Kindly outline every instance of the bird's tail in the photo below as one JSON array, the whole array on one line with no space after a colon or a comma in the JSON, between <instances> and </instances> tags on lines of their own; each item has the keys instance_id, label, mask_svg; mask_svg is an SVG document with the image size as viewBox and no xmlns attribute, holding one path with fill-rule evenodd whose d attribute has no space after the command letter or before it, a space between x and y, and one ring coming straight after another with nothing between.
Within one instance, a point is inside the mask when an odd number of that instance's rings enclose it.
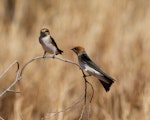
<instances>
[{"instance_id":1,"label":"bird's tail","mask_svg":"<svg viewBox=\"0 0 150 120\"><path fill-rule=\"evenodd\" d=\"M108 81L106 82L105 83L103 79L103 82L100 78L99 80L102 84L106 91L107 93L110 89L110 88L114 81L112 78L105 78L104 77L105 81Z\"/></svg>"},{"instance_id":2,"label":"bird's tail","mask_svg":"<svg viewBox=\"0 0 150 120\"><path fill-rule=\"evenodd\" d=\"M59 54L62 54L64 52L62 50L58 49L58 53L55 55Z\"/></svg>"}]
</instances>

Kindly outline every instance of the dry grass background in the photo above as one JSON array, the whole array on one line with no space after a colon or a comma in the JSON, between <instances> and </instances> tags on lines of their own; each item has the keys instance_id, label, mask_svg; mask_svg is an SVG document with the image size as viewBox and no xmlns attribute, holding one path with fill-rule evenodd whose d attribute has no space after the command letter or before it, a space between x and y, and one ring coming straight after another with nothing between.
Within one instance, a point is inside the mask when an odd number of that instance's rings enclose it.
<instances>
[{"instance_id":1,"label":"dry grass background","mask_svg":"<svg viewBox=\"0 0 150 120\"><path fill-rule=\"evenodd\" d=\"M39 32L41 28L46 27L50 29L52 36L56 39L57 43L64 52L64 53L61 57L69 59L77 62L76 56L70 49L77 45L83 46L91 58L105 71L115 78L116 80L111 88L110 92L106 93L97 79L93 77L87 78L93 84L95 91L95 95L91 105L91 120L150 120L150 70L150 17L150 0L141 0L93 0L80 1L68 0L15 0L1 0L0 5L0 74L15 60L18 60L22 66L26 62L32 58L43 54L42 48L38 42ZM55 117L49 119L50 113L48 112L61 110L80 99L80 97L84 92L84 82L81 73L77 67L58 60L48 59L36 61L30 64L25 71L23 78L19 84L13 89L19 89L21 94L6 93L0 100L0 116L7 120L37 120L44 116L48 117L48 119L57 120L74 120L79 118L81 111L82 104L78 105L69 111L59 114ZM2 91L14 80L15 74L15 66L0 80L0 91ZM84 119L88 118L87 117L85 112Z\"/></svg>"}]
</instances>

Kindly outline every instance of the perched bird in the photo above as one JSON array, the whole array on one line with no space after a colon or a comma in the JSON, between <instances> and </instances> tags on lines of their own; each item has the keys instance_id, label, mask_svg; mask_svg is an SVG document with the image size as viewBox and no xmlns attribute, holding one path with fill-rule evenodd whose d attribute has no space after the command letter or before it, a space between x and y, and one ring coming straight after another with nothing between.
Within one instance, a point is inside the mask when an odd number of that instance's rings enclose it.
<instances>
[{"instance_id":1,"label":"perched bird","mask_svg":"<svg viewBox=\"0 0 150 120\"><path fill-rule=\"evenodd\" d=\"M109 90L111 86L114 81L115 80L104 72L103 73L102 69L97 66L88 56L83 47L78 46L71 49L76 53L78 57L78 61L80 66L82 70L84 70L90 75L92 75L99 79L99 80L102 84L106 91L106 92L109 91Z\"/></svg>"},{"instance_id":2,"label":"perched bird","mask_svg":"<svg viewBox=\"0 0 150 120\"><path fill-rule=\"evenodd\" d=\"M62 54L63 52L63 51L59 49L55 41L51 35L50 34L49 30L47 28L43 28L42 30L41 28L40 34L39 41L43 48L44 52L43 58L44 58L47 52L53 54L53 57L55 57L55 55Z\"/></svg>"}]
</instances>

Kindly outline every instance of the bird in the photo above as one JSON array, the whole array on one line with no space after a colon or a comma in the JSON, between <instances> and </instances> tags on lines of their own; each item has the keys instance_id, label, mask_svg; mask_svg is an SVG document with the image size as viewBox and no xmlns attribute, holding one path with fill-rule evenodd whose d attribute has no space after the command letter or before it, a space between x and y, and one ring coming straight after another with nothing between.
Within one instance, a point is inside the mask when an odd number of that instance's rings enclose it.
<instances>
[{"instance_id":1,"label":"bird","mask_svg":"<svg viewBox=\"0 0 150 120\"><path fill-rule=\"evenodd\" d=\"M94 63L89 57L86 52L84 48L80 46L77 46L71 49L72 50L77 54L79 65L82 70L87 72L89 75L86 76L93 76L97 78L102 84L106 92L108 92L109 91L111 86L114 82L114 79L104 72L103 71L103 70Z\"/></svg>"},{"instance_id":2,"label":"bird","mask_svg":"<svg viewBox=\"0 0 150 120\"><path fill-rule=\"evenodd\" d=\"M59 49L54 39L50 34L50 33L49 29L45 28L42 28L40 31L39 41L42 46L44 51L43 58L47 55L45 54L48 53L53 54L53 59L55 56L56 55L64 53L63 52L63 51Z\"/></svg>"}]
</instances>

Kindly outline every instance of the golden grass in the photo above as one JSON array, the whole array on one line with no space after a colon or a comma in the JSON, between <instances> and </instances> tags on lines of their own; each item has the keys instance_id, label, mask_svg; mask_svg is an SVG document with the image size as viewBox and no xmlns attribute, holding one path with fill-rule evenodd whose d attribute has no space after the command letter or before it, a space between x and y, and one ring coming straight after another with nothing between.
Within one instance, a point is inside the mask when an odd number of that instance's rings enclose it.
<instances>
[{"instance_id":1,"label":"golden grass","mask_svg":"<svg viewBox=\"0 0 150 120\"><path fill-rule=\"evenodd\" d=\"M0 6L0 74L4 71L9 64L16 60L22 65L32 58L43 54L42 48L38 42L39 32L41 28L45 27L49 28L52 36L56 39L57 43L64 52L64 53L61 57L76 61L77 61L76 56L70 49L77 45L83 46L91 58L105 71L115 78L116 80L111 89L107 94L99 83L100 82L93 77L87 79L94 85L95 93L91 106L91 120L150 120L150 87L150 71L150 36L149 32L150 26L150 6L150 0L141 1L143 0L126 0L122 1L118 0L97 0L93 1L89 0L84 1L64 0L59 1L57 0L30 0L30 2L26 0L2 0ZM77 67L57 60L49 59L44 60L38 60L29 65L25 71L23 78L15 88L22 92L18 94L9 93L0 98L0 116L7 120L20 120L21 118L25 120L36 120L41 118L41 116L50 116L49 112L61 110L80 99L80 97L84 92L84 82L81 73ZM82 104L80 104L69 111L60 114L50 119L69 120L78 119L80 115ZM0 91L7 87L14 79L15 75L15 66L0 80ZM87 118L86 113L83 118Z\"/></svg>"}]
</instances>

